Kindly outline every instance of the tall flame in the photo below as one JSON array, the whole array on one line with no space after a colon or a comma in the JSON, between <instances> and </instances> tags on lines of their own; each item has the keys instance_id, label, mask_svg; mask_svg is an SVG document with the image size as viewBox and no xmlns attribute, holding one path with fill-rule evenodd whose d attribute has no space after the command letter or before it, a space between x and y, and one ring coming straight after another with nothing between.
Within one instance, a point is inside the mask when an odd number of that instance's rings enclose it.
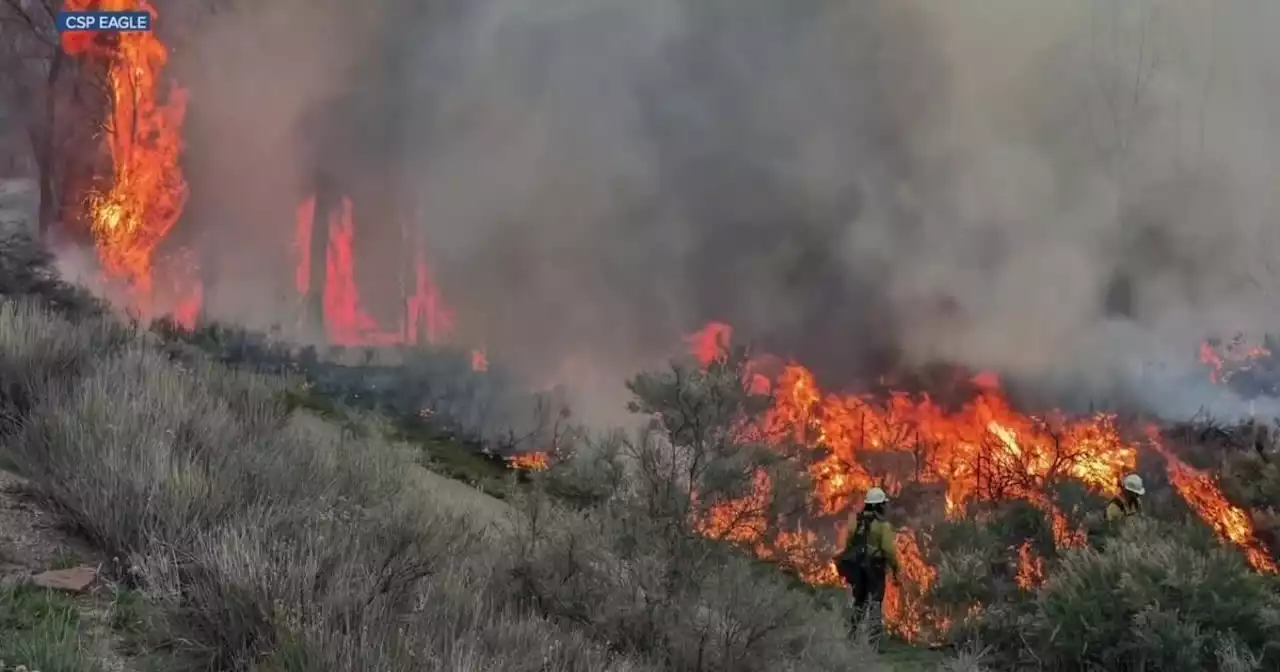
<instances>
[{"instance_id":1,"label":"tall flame","mask_svg":"<svg viewBox=\"0 0 1280 672\"><path fill-rule=\"evenodd\" d=\"M392 329L382 325L364 309L356 279L354 245L356 233L353 202L344 197L328 225L329 235L326 246L325 281L322 300L326 335L333 344L347 346L380 346L418 343L422 338L428 343L444 342L453 334L456 322L455 313L445 302L433 279L421 245L414 245L413 284L405 300L405 310L400 323ZM295 234L296 267L295 282L297 291L304 295L311 290L311 242L316 202L314 195L300 205L296 211ZM476 348L471 354L472 370L486 371L489 365L486 351Z\"/></svg>"},{"instance_id":2,"label":"tall flame","mask_svg":"<svg viewBox=\"0 0 1280 672\"><path fill-rule=\"evenodd\" d=\"M109 110L103 122L103 136L112 161L112 174L106 185L91 189L86 199L88 225L99 261L107 280L127 287L134 307L146 318L159 307L175 311L180 319L193 319L201 301L199 284L191 258L180 252L168 263L174 267L164 274L170 279L163 287L157 287L157 255L179 221L189 195L179 160L183 147L181 132L188 98L184 89L167 85L162 75L169 60L168 50L154 32L139 32L105 36L71 32L63 35L64 51L104 64ZM147 11L155 19L158 13L148 0L66 0L65 9L72 11L93 9Z\"/></svg>"}]
</instances>

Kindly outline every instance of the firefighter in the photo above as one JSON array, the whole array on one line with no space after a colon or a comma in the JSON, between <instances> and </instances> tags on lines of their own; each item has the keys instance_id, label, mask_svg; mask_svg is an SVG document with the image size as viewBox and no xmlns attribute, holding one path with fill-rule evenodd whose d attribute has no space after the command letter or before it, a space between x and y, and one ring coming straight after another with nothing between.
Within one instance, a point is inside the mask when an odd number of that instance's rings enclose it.
<instances>
[{"instance_id":1,"label":"firefighter","mask_svg":"<svg viewBox=\"0 0 1280 672\"><path fill-rule=\"evenodd\" d=\"M843 550L837 561L837 569L848 585L848 593L853 603L852 626L855 630L860 623L866 622L868 635L873 645L878 645L882 621L881 607L885 594L887 573L892 573L896 583L899 572L899 562L894 531L891 524L883 518L889 500L881 488L875 487L868 490L862 512L850 517L849 533Z\"/></svg>"},{"instance_id":2,"label":"firefighter","mask_svg":"<svg viewBox=\"0 0 1280 672\"><path fill-rule=\"evenodd\" d=\"M1122 484L1123 489L1121 494L1112 500L1108 505L1106 511L1106 519L1108 523L1114 523L1124 520L1141 512L1141 498L1145 493L1144 483L1138 474L1130 474L1124 477Z\"/></svg>"}]
</instances>

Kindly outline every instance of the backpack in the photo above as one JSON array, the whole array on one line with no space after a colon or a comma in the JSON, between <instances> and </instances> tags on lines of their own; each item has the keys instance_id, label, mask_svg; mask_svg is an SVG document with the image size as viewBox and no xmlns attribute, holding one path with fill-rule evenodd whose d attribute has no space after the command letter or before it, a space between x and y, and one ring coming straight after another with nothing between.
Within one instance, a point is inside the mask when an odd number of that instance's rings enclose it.
<instances>
[{"instance_id":1,"label":"backpack","mask_svg":"<svg viewBox=\"0 0 1280 672\"><path fill-rule=\"evenodd\" d=\"M1091 514L1086 521L1086 534L1089 545L1096 550L1100 551L1104 549L1106 540L1114 536L1119 531L1119 521L1111 522L1106 519L1105 510L1113 503L1119 508L1125 519L1138 515L1141 511L1140 503L1136 502L1129 504L1122 496L1117 496L1110 501L1104 510Z\"/></svg>"},{"instance_id":2,"label":"backpack","mask_svg":"<svg viewBox=\"0 0 1280 672\"><path fill-rule=\"evenodd\" d=\"M874 514L865 511L858 516L857 523L849 538L843 551L836 559L836 566L838 574L848 582L852 583L858 569L870 567L871 561L871 550L869 544L871 527L877 518Z\"/></svg>"},{"instance_id":3,"label":"backpack","mask_svg":"<svg viewBox=\"0 0 1280 672\"><path fill-rule=\"evenodd\" d=\"M1141 512L1140 502L1136 501L1129 503L1124 497L1118 496L1111 500L1111 503L1116 505L1121 511L1125 518L1133 516Z\"/></svg>"}]
</instances>

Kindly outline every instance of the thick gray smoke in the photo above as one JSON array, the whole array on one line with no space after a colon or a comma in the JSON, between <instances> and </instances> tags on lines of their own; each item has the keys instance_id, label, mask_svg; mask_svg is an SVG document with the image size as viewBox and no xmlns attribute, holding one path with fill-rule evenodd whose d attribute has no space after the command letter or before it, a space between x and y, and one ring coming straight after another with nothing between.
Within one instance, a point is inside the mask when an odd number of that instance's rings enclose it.
<instances>
[{"instance_id":1,"label":"thick gray smoke","mask_svg":"<svg viewBox=\"0 0 1280 672\"><path fill-rule=\"evenodd\" d=\"M292 2L312 10L305 25L287 22L285 10L247 9L208 20L182 65L193 90L191 177L204 202L193 204L192 222L224 272L212 305L228 314L280 310L262 287L281 267L278 255L317 160L342 173L350 191L423 227L441 290L459 312L461 336L535 375L588 371L614 385L634 369L678 349L681 336L710 319L725 320L775 353L797 358L839 385L912 363L947 360L1087 398L1120 394L1165 414L1186 415L1209 403L1221 413L1243 408L1208 384L1195 359L1196 344L1209 332L1274 329L1280 149L1280 46L1272 39L1280 5L1262 0L812 0L488 0L428 3L382 0L368 4ZM392 227L371 216L361 223L363 278L369 288L393 284L376 273L400 253Z\"/></svg>"}]
</instances>

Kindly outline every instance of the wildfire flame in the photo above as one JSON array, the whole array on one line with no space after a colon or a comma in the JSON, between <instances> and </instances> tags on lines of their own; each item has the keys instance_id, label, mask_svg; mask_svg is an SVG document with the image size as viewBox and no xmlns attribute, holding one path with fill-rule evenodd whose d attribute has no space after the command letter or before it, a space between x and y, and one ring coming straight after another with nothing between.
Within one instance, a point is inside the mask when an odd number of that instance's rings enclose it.
<instances>
[{"instance_id":1,"label":"wildfire flame","mask_svg":"<svg viewBox=\"0 0 1280 672\"><path fill-rule=\"evenodd\" d=\"M1229 381L1236 373L1250 369L1257 361L1271 357L1273 353L1265 347L1247 346L1241 333L1224 346L1219 346L1215 341L1207 341L1201 344L1199 351L1199 360L1210 369L1210 379L1216 384L1223 384Z\"/></svg>"},{"instance_id":2,"label":"wildfire flame","mask_svg":"<svg viewBox=\"0 0 1280 672\"><path fill-rule=\"evenodd\" d=\"M968 503L1018 499L1030 503L1049 516L1057 548L1082 546L1086 540L1083 529L1074 529L1050 499L1050 485L1073 479L1104 495L1117 494L1122 476L1136 469L1137 445L1122 439L1115 416L1104 414L1072 419L1058 413L1037 418L1014 410L993 374L975 376L976 396L958 409L945 409L926 395L913 396L898 391L879 401L869 396L824 394L810 370L791 363L773 381L774 403L765 420L769 435L792 430L798 442L822 452L809 471L814 483L813 505L816 515L846 517L869 487L878 486L895 493L905 484L894 481L894 470L874 470L875 457L902 457L916 483L937 485L945 494L943 506L948 517L960 516ZM760 517L770 493L769 479L760 473L750 496L714 507L697 526L702 533L742 543L761 557L792 567L807 582L832 585L840 582L830 558L835 554L831 542L807 530L784 533L774 543L766 540L767 521ZM1241 547L1258 571L1275 571L1275 562L1253 535L1246 513L1228 503L1211 480L1160 449L1169 461L1171 478L1184 498L1223 538ZM920 600L936 579L936 570L926 562L914 530L901 528L898 535L903 585L890 585L885 604L885 619L902 637L919 638L926 628L946 627L946 619L930 614ZM726 325L714 324L687 339L695 357L705 365L721 357L733 330ZM1027 541L1018 548L1017 583L1030 590L1044 580L1044 561Z\"/></svg>"},{"instance_id":3,"label":"wildfire flame","mask_svg":"<svg viewBox=\"0 0 1280 672\"><path fill-rule=\"evenodd\" d=\"M1229 502L1212 476L1187 464L1168 449L1163 443L1157 429L1153 427L1147 430L1152 446L1165 460L1167 472L1171 482L1185 501L1205 523L1211 527L1220 538L1237 546L1244 552L1249 563L1256 571L1271 574L1280 573L1280 569L1275 558L1256 536L1253 524L1247 512Z\"/></svg>"},{"instance_id":4,"label":"wildfire flame","mask_svg":"<svg viewBox=\"0 0 1280 672\"><path fill-rule=\"evenodd\" d=\"M446 304L434 281L421 246L414 245L414 280L411 292L406 299L403 317L397 328L387 329L367 313L362 306L360 292L356 281L354 248L355 230L352 200L344 197L328 223L329 235L326 246L325 281L322 300L325 332L331 343L346 346L377 346L414 344L425 338L426 343L439 343L449 338L456 327L455 311ZM311 292L311 242L316 202L312 196L299 206L296 212L295 241L296 259L295 284L299 294ZM474 371L486 371L488 367L487 353L481 348L471 353L471 366Z\"/></svg>"},{"instance_id":5,"label":"wildfire flame","mask_svg":"<svg viewBox=\"0 0 1280 672\"><path fill-rule=\"evenodd\" d=\"M196 259L187 249L164 250L186 206L189 190L181 168L182 130L188 104L188 93L163 77L170 52L154 31L101 35L71 32L62 34L62 49L104 69L108 109L102 124L102 136L111 160L111 175L86 189L85 218L109 292L123 287L129 304L144 320L154 316L159 308L172 312L177 321L191 328L204 301ZM420 245L416 246L414 286L408 290L403 323L396 329L384 329L362 309L354 274L353 235L350 200L346 200L329 228L323 303L329 340L338 345L385 345L441 341L453 330L454 316L434 285ZM154 21L159 15L149 0L65 0L67 11L147 11ZM297 231L305 239L309 235L314 198L299 208ZM297 276L299 286L304 292L309 280L309 245L303 245ZM488 367L484 351L473 352L473 367L479 370Z\"/></svg>"},{"instance_id":6,"label":"wildfire flame","mask_svg":"<svg viewBox=\"0 0 1280 672\"><path fill-rule=\"evenodd\" d=\"M112 163L112 175L105 185L91 188L86 197L86 217L102 271L110 283L126 287L136 310L145 318L152 315L160 302L181 321L193 321L201 302L201 290L190 255L178 250L173 259L159 260L161 248L177 224L187 202L188 190L179 161L183 146L181 133L186 111L187 95L183 89L171 85L162 77L169 58L168 49L154 32L135 32L107 37L81 33L64 33L61 40L65 51L104 65L110 108L101 128ZM65 10L146 11L155 19L158 13L148 0L66 0ZM165 286L157 287L156 266L159 261L171 265Z\"/></svg>"},{"instance_id":7,"label":"wildfire flame","mask_svg":"<svg viewBox=\"0 0 1280 672\"><path fill-rule=\"evenodd\" d=\"M544 452L530 452L514 455L507 459L508 463L512 468L525 471L544 471L550 468L550 459L548 454Z\"/></svg>"},{"instance_id":8,"label":"wildfire flame","mask_svg":"<svg viewBox=\"0 0 1280 672\"><path fill-rule=\"evenodd\" d=\"M418 320L425 319L427 341L434 342L453 332L454 313L443 301L431 280L429 270L421 259L416 260L414 293L408 298L404 322L394 329L385 329L363 309L355 275L353 203L344 197L329 223L323 294L324 325L329 339L333 344L348 346L375 345L392 345L415 341L419 333ZM311 237L316 200L313 196L298 207L296 215L296 249L298 253L295 280L298 292L304 295L311 290Z\"/></svg>"},{"instance_id":9,"label":"wildfire flame","mask_svg":"<svg viewBox=\"0 0 1280 672\"><path fill-rule=\"evenodd\" d=\"M1043 582L1045 577L1044 559L1033 550L1031 540L1025 540L1018 548L1018 567L1016 579L1019 586L1025 590L1033 590Z\"/></svg>"}]
</instances>

